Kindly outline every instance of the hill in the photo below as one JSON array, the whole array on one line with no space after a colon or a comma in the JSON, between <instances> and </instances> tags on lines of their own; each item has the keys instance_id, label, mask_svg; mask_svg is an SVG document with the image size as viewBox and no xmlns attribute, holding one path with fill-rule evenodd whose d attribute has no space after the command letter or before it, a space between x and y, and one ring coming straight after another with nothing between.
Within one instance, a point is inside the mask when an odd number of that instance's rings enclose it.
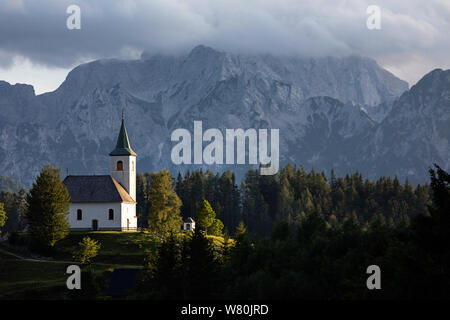
<instances>
[{"instance_id":1,"label":"hill","mask_svg":"<svg viewBox=\"0 0 450 320\"><path fill-rule=\"evenodd\" d=\"M66 287L67 276L65 272L69 265L79 263L73 262L72 254L78 243L84 236L88 236L100 242L101 246L98 255L93 261L91 268L95 276L100 277L102 284L107 284L112 271L116 268L142 268L144 260L148 253L156 248L152 237L149 233L133 232L100 232L72 232L64 239L58 242L50 260L38 261L39 258L26 251L22 251L19 246L12 247L0 244L0 299L23 299L29 297L35 299L68 299L68 291ZM20 233L18 242L22 244L27 241L26 233ZM217 237L209 237L216 245L220 245L224 239ZM107 288L101 288L105 293Z\"/></svg>"}]
</instances>

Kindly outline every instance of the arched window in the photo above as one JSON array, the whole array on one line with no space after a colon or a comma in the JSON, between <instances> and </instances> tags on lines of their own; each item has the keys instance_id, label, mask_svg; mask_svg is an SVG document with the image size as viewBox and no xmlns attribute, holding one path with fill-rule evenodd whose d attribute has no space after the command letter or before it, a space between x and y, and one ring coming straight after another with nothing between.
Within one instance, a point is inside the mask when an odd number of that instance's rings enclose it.
<instances>
[{"instance_id":1,"label":"arched window","mask_svg":"<svg viewBox=\"0 0 450 320\"><path fill-rule=\"evenodd\" d=\"M117 164L117 171L123 171L123 162L122 161L118 161Z\"/></svg>"},{"instance_id":2,"label":"arched window","mask_svg":"<svg viewBox=\"0 0 450 320\"><path fill-rule=\"evenodd\" d=\"M82 220L82 210L81 209L77 209L77 220Z\"/></svg>"},{"instance_id":3,"label":"arched window","mask_svg":"<svg viewBox=\"0 0 450 320\"><path fill-rule=\"evenodd\" d=\"M134 161L132 161L132 171L136 170L134 168Z\"/></svg>"},{"instance_id":4,"label":"arched window","mask_svg":"<svg viewBox=\"0 0 450 320\"><path fill-rule=\"evenodd\" d=\"M109 220L114 220L114 210L113 209L109 209Z\"/></svg>"}]
</instances>

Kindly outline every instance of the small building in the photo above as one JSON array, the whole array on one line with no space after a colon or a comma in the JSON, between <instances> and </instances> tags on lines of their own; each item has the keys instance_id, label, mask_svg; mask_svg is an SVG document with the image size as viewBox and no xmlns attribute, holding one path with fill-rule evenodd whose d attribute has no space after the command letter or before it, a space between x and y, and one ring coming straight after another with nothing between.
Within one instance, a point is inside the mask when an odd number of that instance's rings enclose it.
<instances>
[{"instance_id":1,"label":"small building","mask_svg":"<svg viewBox=\"0 0 450 320\"><path fill-rule=\"evenodd\" d=\"M122 115L122 123L116 145L115 149L109 154L110 158L110 175L68 175L63 182L67 187L70 197L70 208L68 219L70 226L70 230L114 230L118 231L133 230L137 230L136 201L136 154L131 148L124 122Z\"/></svg>"},{"instance_id":2,"label":"small building","mask_svg":"<svg viewBox=\"0 0 450 320\"><path fill-rule=\"evenodd\" d=\"M189 217L184 221L183 226L183 231L194 231L195 229L195 221L190 217Z\"/></svg>"}]
</instances>

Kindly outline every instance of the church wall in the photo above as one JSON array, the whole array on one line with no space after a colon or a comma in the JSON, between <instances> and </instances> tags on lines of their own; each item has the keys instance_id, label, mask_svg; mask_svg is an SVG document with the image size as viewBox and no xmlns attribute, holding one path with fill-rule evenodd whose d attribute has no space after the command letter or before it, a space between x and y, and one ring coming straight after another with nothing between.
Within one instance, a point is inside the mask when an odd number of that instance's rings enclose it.
<instances>
[{"instance_id":1,"label":"church wall","mask_svg":"<svg viewBox=\"0 0 450 320\"><path fill-rule=\"evenodd\" d=\"M92 230L92 220L98 220L98 230L121 230L121 224L122 220L121 213L121 203L70 203L70 212L68 218L70 225L71 230ZM78 208L82 210L82 221L77 220L77 212ZM114 220L109 220L109 209L114 209Z\"/></svg>"},{"instance_id":2,"label":"church wall","mask_svg":"<svg viewBox=\"0 0 450 320\"><path fill-rule=\"evenodd\" d=\"M129 230L136 230L137 226L136 205L137 204L132 204L122 203L122 226L123 230L127 230L127 219L129 219Z\"/></svg>"}]
</instances>

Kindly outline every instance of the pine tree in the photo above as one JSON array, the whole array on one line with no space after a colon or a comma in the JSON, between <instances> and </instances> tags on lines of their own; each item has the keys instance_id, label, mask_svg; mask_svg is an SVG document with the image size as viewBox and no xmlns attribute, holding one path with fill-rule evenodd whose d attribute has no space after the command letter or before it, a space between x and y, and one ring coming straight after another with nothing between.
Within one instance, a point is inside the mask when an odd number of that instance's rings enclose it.
<instances>
[{"instance_id":1,"label":"pine tree","mask_svg":"<svg viewBox=\"0 0 450 320\"><path fill-rule=\"evenodd\" d=\"M213 223L208 227L208 231L210 235L219 236L223 236L223 232L222 231L224 227L224 225L220 219L214 219Z\"/></svg>"},{"instance_id":2,"label":"pine tree","mask_svg":"<svg viewBox=\"0 0 450 320\"><path fill-rule=\"evenodd\" d=\"M137 203L136 207L137 219L138 227L148 227L148 185L147 178L146 174L138 173L136 180L136 193Z\"/></svg>"},{"instance_id":3,"label":"pine tree","mask_svg":"<svg viewBox=\"0 0 450 320\"><path fill-rule=\"evenodd\" d=\"M158 287L160 298L167 299L171 299L180 298L181 292L181 277L182 273L181 266L181 252L179 244L176 240L175 236L172 234L164 240L159 247L158 254L158 258L156 264L155 277Z\"/></svg>"},{"instance_id":4,"label":"pine tree","mask_svg":"<svg viewBox=\"0 0 450 320\"><path fill-rule=\"evenodd\" d=\"M207 234L208 229L214 222L216 215L210 204L207 200L203 200L203 202L201 206L198 211L197 217L198 221L198 225L202 228L204 228Z\"/></svg>"},{"instance_id":5,"label":"pine tree","mask_svg":"<svg viewBox=\"0 0 450 320\"><path fill-rule=\"evenodd\" d=\"M336 229L339 225L339 223L337 217L333 214L329 216L328 223L331 228Z\"/></svg>"},{"instance_id":6,"label":"pine tree","mask_svg":"<svg viewBox=\"0 0 450 320\"><path fill-rule=\"evenodd\" d=\"M245 225L243 221L240 221L237 227L236 226L235 237L236 239L246 234L247 231Z\"/></svg>"},{"instance_id":7,"label":"pine tree","mask_svg":"<svg viewBox=\"0 0 450 320\"><path fill-rule=\"evenodd\" d=\"M432 200L433 198L433 204L429 208L431 216L436 224L441 228L443 232L448 234L448 231L450 227L450 174L449 174L436 164L435 163L436 170L430 169L429 171L431 179L431 186L433 193Z\"/></svg>"},{"instance_id":8,"label":"pine tree","mask_svg":"<svg viewBox=\"0 0 450 320\"><path fill-rule=\"evenodd\" d=\"M36 240L42 247L53 247L56 242L67 236L70 227L67 219L67 215L69 211L69 205L70 197L67 189L60 179L60 169L57 169L50 165L45 165L34 183L27 197L27 206L26 218L28 225L28 229L32 239Z\"/></svg>"},{"instance_id":9,"label":"pine tree","mask_svg":"<svg viewBox=\"0 0 450 320\"><path fill-rule=\"evenodd\" d=\"M184 256L184 266L186 271L188 286L187 298L192 299L197 299L214 298L210 295L216 288L216 264L214 258L213 246L208 238L202 233L197 228L189 242L186 258Z\"/></svg>"},{"instance_id":10,"label":"pine tree","mask_svg":"<svg viewBox=\"0 0 450 320\"><path fill-rule=\"evenodd\" d=\"M169 234L178 232L181 229L182 219L180 215L181 200L174 191L173 182L173 178L171 174L168 170L165 169L158 173L152 173L148 197L149 201L149 214L148 221L150 229L155 233L164 238L168 236Z\"/></svg>"},{"instance_id":11,"label":"pine tree","mask_svg":"<svg viewBox=\"0 0 450 320\"><path fill-rule=\"evenodd\" d=\"M271 239L273 240L277 240L284 241L290 237L290 229L289 224L285 221L278 221L275 225L272 232Z\"/></svg>"}]
</instances>

